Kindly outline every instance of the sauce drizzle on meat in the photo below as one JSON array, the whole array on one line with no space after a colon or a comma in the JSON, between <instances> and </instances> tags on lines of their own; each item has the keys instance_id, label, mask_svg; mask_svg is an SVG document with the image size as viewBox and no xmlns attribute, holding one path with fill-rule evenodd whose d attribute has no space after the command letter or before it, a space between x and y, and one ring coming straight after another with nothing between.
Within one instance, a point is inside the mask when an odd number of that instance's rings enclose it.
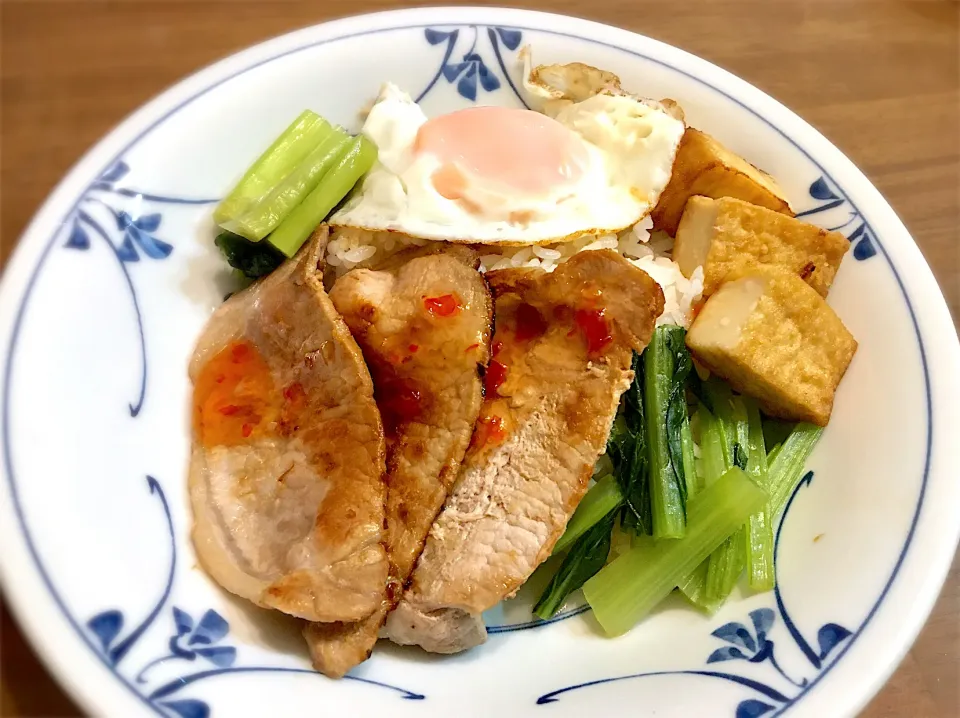
<instances>
[{"instance_id":1,"label":"sauce drizzle on meat","mask_svg":"<svg viewBox=\"0 0 960 718\"><path fill-rule=\"evenodd\" d=\"M205 447L238 445L256 434L262 434L265 426L276 419L279 409L271 398L275 395L274 385L269 368L257 349L249 341L234 341L223 348L204 365L197 379L194 394L193 420L197 438Z\"/></svg>"},{"instance_id":2,"label":"sauce drizzle on meat","mask_svg":"<svg viewBox=\"0 0 960 718\"><path fill-rule=\"evenodd\" d=\"M426 398L422 389L412 380L403 378L388 370L380 369L373 371L375 386L375 398L380 409L385 433L389 437L395 437L402 426L417 419L422 415Z\"/></svg>"},{"instance_id":3,"label":"sauce drizzle on meat","mask_svg":"<svg viewBox=\"0 0 960 718\"><path fill-rule=\"evenodd\" d=\"M611 344L613 340L611 325L605 317L605 309L580 309L575 312L575 322L583 333L587 343L588 354L592 357L599 356L607 346Z\"/></svg>"},{"instance_id":4,"label":"sauce drizzle on meat","mask_svg":"<svg viewBox=\"0 0 960 718\"><path fill-rule=\"evenodd\" d=\"M522 303L517 307L516 316L516 339L519 341L526 341L538 338L546 332L547 328L546 322L538 310L528 303Z\"/></svg>"},{"instance_id":5,"label":"sauce drizzle on meat","mask_svg":"<svg viewBox=\"0 0 960 718\"><path fill-rule=\"evenodd\" d=\"M504 421L502 417L495 415L481 417L478 421L475 430L473 440L474 447L478 449L486 447L499 445L506 437L506 431L504 427Z\"/></svg>"},{"instance_id":6,"label":"sauce drizzle on meat","mask_svg":"<svg viewBox=\"0 0 960 718\"><path fill-rule=\"evenodd\" d=\"M461 311L462 307L459 299L454 294L448 294L435 297L425 297L423 301L425 309L432 315L438 317L450 317L454 316Z\"/></svg>"},{"instance_id":7,"label":"sauce drizzle on meat","mask_svg":"<svg viewBox=\"0 0 960 718\"><path fill-rule=\"evenodd\" d=\"M485 392L486 396L493 396L497 394L499 389L506 380L508 372L507 366L496 360L492 360L486 370L485 381Z\"/></svg>"}]
</instances>

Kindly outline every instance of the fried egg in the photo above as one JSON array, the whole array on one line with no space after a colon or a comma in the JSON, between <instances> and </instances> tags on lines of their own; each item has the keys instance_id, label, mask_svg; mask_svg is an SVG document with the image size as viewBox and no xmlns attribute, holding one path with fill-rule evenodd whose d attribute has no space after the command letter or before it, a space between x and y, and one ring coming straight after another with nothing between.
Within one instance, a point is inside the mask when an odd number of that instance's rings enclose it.
<instances>
[{"instance_id":1,"label":"fried egg","mask_svg":"<svg viewBox=\"0 0 960 718\"><path fill-rule=\"evenodd\" d=\"M378 161L346 204L329 221L336 226L395 231L419 238L481 243L540 244L575 239L583 235L615 232L636 224L650 212L668 181L685 124L661 105L622 94L600 93L566 105L553 117L532 110L480 105L429 119L409 95L392 84L385 84L361 131L379 147Z\"/></svg>"}]
</instances>

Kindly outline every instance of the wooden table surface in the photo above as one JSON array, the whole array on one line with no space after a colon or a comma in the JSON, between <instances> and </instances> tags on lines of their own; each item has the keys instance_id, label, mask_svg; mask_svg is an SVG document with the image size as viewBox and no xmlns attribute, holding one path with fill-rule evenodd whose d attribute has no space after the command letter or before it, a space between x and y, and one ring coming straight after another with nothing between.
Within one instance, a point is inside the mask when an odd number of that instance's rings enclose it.
<instances>
[{"instance_id":1,"label":"wooden table surface","mask_svg":"<svg viewBox=\"0 0 960 718\"><path fill-rule=\"evenodd\" d=\"M823 132L865 172L902 217L932 266L956 319L960 317L960 167L958 0L521 0L516 5L577 15L632 29L689 50L741 76L789 106ZM33 212L64 173L95 142L129 112L188 73L252 43L336 16L399 6L387 0L220 1L190 0L0 0L2 63L2 150L0 154L0 266L4 263ZM960 563L956 562L928 624L895 675L862 715L940 718L960 716ZM5 609L0 627L0 716L65 716L79 713L38 661Z\"/></svg>"}]
</instances>

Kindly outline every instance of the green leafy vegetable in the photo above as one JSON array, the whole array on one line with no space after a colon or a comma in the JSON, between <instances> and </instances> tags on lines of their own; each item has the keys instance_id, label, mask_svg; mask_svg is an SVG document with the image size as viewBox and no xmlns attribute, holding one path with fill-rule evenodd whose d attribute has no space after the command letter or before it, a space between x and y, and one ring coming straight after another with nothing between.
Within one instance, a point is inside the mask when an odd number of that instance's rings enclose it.
<instances>
[{"instance_id":1,"label":"green leafy vegetable","mask_svg":"<svg viewBox=\"0 0 960 718\"><path fill-rule=\"evenodd\" d=\"M289 174L273 187L259 200L240 216L221 224L223 228L257 242L276 229L287 216L320 184L327 181L327 173L344 151L351 139L343 130L328 125L328 132L308 156Z\"/></svg>"},{"instance_id":2,"label":"green leafy vegetable","mask_svg":"<svg viewBox=\"0 0 960 718\"><path fill-rule=\"evenodd\" d=\"M737 442L737 435L736 420L734 413L733 392L725 382L713 377L702 384L704 395L708 398L710 412L716 420L720 433L721 444L723 451L724 461L727 466L734 466L734 447Z\"/></svg>"},{"instance_id":3,"label":"green leafy vegetable","mask_svg":"<svg viewBox=\"0 0 960 718\"><path fill-rule=\"evenodd\" d=\"M692 360L685 344L685 331L682 327L670 326L664 328L669 349L673 355L673 374L666 416L667 441L671 465L677 485L681 493L684 506L688 495L686 469L684 458L684 434L689 432L689 418L686 397L686 384L692 368Z\"/></svg>"},{"instance_id":4,"label":"green leafy vegetable","mask_svg":"<svg viewBox=\"0 0 960 718\"><path fill-rule=\"evenodd\" d=\"M726 455L724 434L721 422L702 404L698 410L701 430L701 463L705 485L708 486L719 478L729 468Z\"/></svg>"},{"instance_id":5,"label":"green leafy vegetable","mask_svg":"<svg viewBox=\"0 0 960 718\"><path fill-rule=\"evenodd\" d=\"M554 546L553 553L556 554L564 551L591 528L621 506L623 502L623 497L616 478L610 474L603 477L588 490L578 505L563 534Z\"/></svg>"},{"instance_id":6,"label":"green leafy vegetable","mask_svg":"<svg viewBox=\"0 0 960 718\"><path fill-rule=\"evenodd\" d=\"M675 325L664 325L657 328L643 355L644 375L643 405L649 466L649 487L654 538L680 538L685 534L687 488L682 453L682 428L687 419L685 387L691 366L690 356L685 345L685 330Z\"/></svg>"},{"instance_id":7,"label":"green leafy vegetable","mask_svg":"<svg viewBox=\"0 0 960 718\"><path fill-rule=\"evenodd\" d=\"M219 225L235 220L245 213L297 167L310 153L330 130L329 123L312 111L306 110L292 123L250 167L236 186L214 211L214 221Z\"/></svg>"},{"instance_id":8,"label":"green leafy vegetable","mask_svg":"<svg viewBox=\"0 0 960 718\"><path fill-rule=\"evenodd\" d=\"M746 559L748 579L751 589L758 591L772 590L774 583L773 544L772 517L769 504L761 510L750 516L746 526ZM756 402L750 399L743 399L748 421L748 438L749 452L746 473L761 488L768 489L768 468L762 420Z\"/></svg>"},{"instance_id":9,"label":"green leafy vegetable","mask_svg":"<svg viewBox=\"0 0 960 718\"><path fill-rule=\"evenodd\" d=\"M769 467L768 474L768 488L770 496L770 515L776 520L784 508L789 497L802 477L806 462L823 433L822 427L802 422L797 424L779 448Z\"/></svg>"},{"instance_id":10,"label":"green leafy vegetable","mask_svg":"<svg viewBox=\"0 0 960 718\"><path fill-rule=\"evenodd\" d=\"M215 243L231 266L240 271L246 277L255 279L270 273L284 261L285 257L278 250L266 243L254 243L242 237L229 232L222 232L215 238Z\"/></svg>"},{"instance_id":11,"label":"green leafy vegetable","mask_svg":"<svg viewBox=\"0 0 960 718\"><path fill-rule=\"evenodd\" d=\"M643 363L636 351L631 362L635 375L632 383L621 399L621 405L611 430L607 445L607 454L613 466L613 472L619 484L624 503L621 519L622 526L637 533L649 534L653 531L650 509L649 484L642 390L643 384Z\"/></svg>"},{"instance_id":12,"label":"green leafy vegetable","mask_svg":"<svg viewBox=\"0 0 960 718\"><path fill-rule=\"evenodd\" d=\"M710 553L743 524L749 515L763 506L767 499L766 493L752 482L741 470L733 468L690 500L687 506L687 532L684 538L676 540L660 540L640 543L605 567L584 585L584 593L598 621L608 635L619 635L630 629L704 561Z\"/></svg>"},{"instance_id":13,"label":"green leafy vegetable","mask_svg":"<svg viewBox=\"0 0 960 718\"><path fill-rule=\"evenodd\" d=\"M709 602L716 602L721 605L729 596L744 570L745 562L745 532L742 524L709 556L705 587L705 600Z\"/></svg>"},{"instance_id":14,"label":"green leafy vegetable","mask_svg":"<svg viewBox=\"0 0 960 718\"><path fill-rule=\"evenodd\" d=\"M725 385L721 386L719 382L711 381L708 390L711 394L719 416L718 421L729 449L730 464L742 470L747 470L749 459L749 424L747 411L742 397L733 395ZM706 601L721 603L727 599L740 577L746 564L745 531L742 526L720 546L709 558L705 589Z\"/></svg>"},{"instance_id":15,"label":"green leafy vegetable","mask_svg":"<svg viewBox=\"0 0 960 718\"><path fill-rule=\"evenodd\" d=\"M689 413L685 418L680 430L681 442L681 451L683 470L687 492L687 499L693 496L702 488L699 475L697 471L693 437L689 415Z\"/></svg>"},{"instance_id":16,"label":"green leafy vegetable","mask_svg":"<svg viewBox=\"0 0 960 718\"><path fill-rule=\"evenodd\" d=\"M725 454L725 438L722 424L708 409L702 402L697 411L697 415L700 431L700 444L701 454L700 463L704 486L708 487L714 483L726 472L729 467ZM710 562L708 556L699 567L679 582L678 587L688 600L712 614L721 605L723 601L707 600L706 593L706 580Z\"/></svg>"},{"instance_id":17,"label":"green leafy vegetable","mask_svg":"<svg viewBox=\"0 0 960 718\"><path fill-rule=\"evenodd\" d=\"M586 581L598 573L603 567L609 555L612 532L616 515L616 511L611 511L604 519L594 525L575 542L534 609L534 614L544 620L551 618L562 606L569 594L583 586Z\"/></svg>"},{"instance_id":18,"label":"green leafy vegetable","mask_svg":"<svg viewBox=\"0 0 960 718\"><path fill-rule=\"evenodd\" d=\"M377 147L363 135L358 135L347 144L322 180L287 216L270 236L270 242L288 257L292 257L313 231L344 198L359 180L372 166L377 157Z\"/></svg>"},{"instance_id":19,"label":"green leafy vegetable","mask_svg":"<svg viewBox=\"0 0 960 718\"><path fill-rule=\"evenodd\" d=\"M677 588L692 605L712 616L722 605L723 601L713 600L708 599L706 592L706 579L709 566L709 558L699 564L696 569L680 582Z\"/></svg>"}]
</instances>

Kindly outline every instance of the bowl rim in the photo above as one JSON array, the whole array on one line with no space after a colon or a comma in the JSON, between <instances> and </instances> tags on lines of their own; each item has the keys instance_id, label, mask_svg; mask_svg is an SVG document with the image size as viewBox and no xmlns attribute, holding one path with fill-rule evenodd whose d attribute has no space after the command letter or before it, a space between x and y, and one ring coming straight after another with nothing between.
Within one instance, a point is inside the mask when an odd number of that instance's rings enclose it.
<instances>
[{"instance_id":1,"label":"bowl rim","mask_svg":"<svg viewBox=\"0 0 960 718\"><path fill-rule=\"evenodd\" d=\"M947 574L960 534L960 485L948 481L960 458L960 448L939 441L934 455L934 413L939 436L956 435L960 427L960 381L941 370L934 393L928 364L945 368L960 366L960 347L947 306L917 246L893 210L856 166L809 124L757 88L706 60L638 33L571 16L534 11L484 7L423 7L356 15L313 25L252 45L187 76L136 110L110 131L74 165L48 197L24 231L0 283L0 328L11 327L9 345L3 357L3 472L7 479L1 490L11 498L16 522L9 521L7 508L0 507L0 535L6 540L0 570L4 595L24 632L53 675L85 709L94 714L111 706L134 705L134 701L121 702L119 696L144 698L94 650L95 662L87 649L95 649L53 586L34 547L17 496L9 440L9 384L16 338L33 283L59 234L57 218L101 167L105 170L168 118L213 88L269 62L312 47L366 35L409 29L471 24L498 25L590 42L625 52L686 75L746 109L800 150L827 177L843 175L842 187L854 188L871 216L881 218L888 247L875 231L876 244L893 272L908 307L919 345L927 393L927 455L917 508L899 558L879 598L849 642L784 711L796 704L838 665L881 608L902 567L920 521L931 476L944 476L937 486L946 492L946 512L939 515L938 552L926 551L922 580L907 617L897 616L901 623L886 651L871 658L871 675L846 692L842 701L826 703L846 714L859 710L879 690L905 655L929 614ZM54 649L51 638L61 637L68 625L77 636ZM683 69L684 65L698 68L708 79ZM87 669L101 663L109 673ZM111 673L130 691L121 691ZM900 273L908 277L909 294ZM924 342L924 337L937 336L937 341ZM793 138L803 136L803 145Z\"/></svg>"}]
</instances>

